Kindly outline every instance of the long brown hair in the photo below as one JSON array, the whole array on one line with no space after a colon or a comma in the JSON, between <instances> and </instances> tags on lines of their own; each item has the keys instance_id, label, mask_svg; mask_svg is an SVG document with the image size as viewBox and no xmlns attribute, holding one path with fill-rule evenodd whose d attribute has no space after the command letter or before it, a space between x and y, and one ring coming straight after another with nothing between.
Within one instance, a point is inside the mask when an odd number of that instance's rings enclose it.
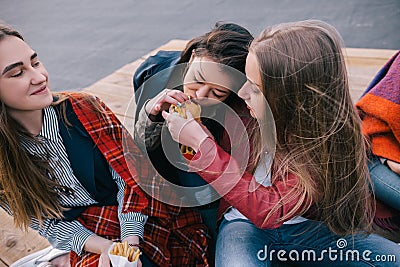
<instances>
[{"instance_id":1,"label":"long brown hair","mask_svg":"<svg viewBox=\"0 0 400 267\"><path fill-rule=\"evenodd\" d=\"M20 142L20 137L22 136L34 142L39 142L20 125L7 114L4 104L0 99L1 106L0 115L0 141L3 145L0 148L1 179L0 182L0 205L4 206L8 205L12 213L15 225L22 228L27 229L32 218L36 218L41 223L43 219L51 218L62 219L65 208L60 205L59 200L59 192L71 191L72 189L64 187L57 183L54 176L48 160L29 154L22 146ZM63 120L67 125L71 125L66 116L66 103L68 99L75 97L67 93L53 93L54 100L52 105L60 105L58 118ZM83 95L86 102L90 103L91 111L96 113L100 121L105 119L107 112L91 95Z\"/></svg>"},{"instance_id":2,"label":"long brown hair","mask_svg":"<svg viewBox=\"0 0 400 267\"><path fill-rule=\"evenodd\" d=\"M298 208L303 203L312 203L317 209L320 221L324 221L333 232L341 235L352 234L360 230L369 230L372 218L371 194L369 190L370 180L367 167L365 142L360 127L360 120L354 108L350 97L348 80L344 57L341 50L342 40L338 32L330 25L321 21L309 20L273 26L264 30L252 43L249 50L256 55L261 73L263 93L272 111L276 125L277 145L273 168L273 179L279 179L290 173L297 175L302 193ZM301 212L306 212L308 205ZM293 214L288 214L283 220Z\"/></svg>"}]
</instances>

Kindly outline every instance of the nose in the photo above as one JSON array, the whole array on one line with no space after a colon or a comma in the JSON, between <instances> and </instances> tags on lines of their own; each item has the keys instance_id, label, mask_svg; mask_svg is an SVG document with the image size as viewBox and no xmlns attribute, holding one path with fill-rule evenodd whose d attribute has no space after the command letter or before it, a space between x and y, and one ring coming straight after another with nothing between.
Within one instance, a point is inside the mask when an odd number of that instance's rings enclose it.
<instances>
[{"instance_id":1,"label":"nose","mask_svg":"<svg viewBox=\"0 0 400 267\"><path fill-rule=\"evenodd\" d=\"M246 82L240 89L238 92L238 96L243 99L245 100L249 98L249 93L248 93L250 86L249 82Z\"/></svg>"},{"instance_id":2,"label":"nose","mask_svg":"<svg viewBox=\"0 0 400 267\"><path fill-rule=\"evenodd\" d=\"M209 91L210 93L210 88L207 84L203 84L196 92L196 97L199 98L204 98L208 97Z\"/></svg>"},{"instance_id":3,"label":"nose","mask_svg":"<svg viewBox=\"0 0 400 267\"><path fill-rule=\"evenodd\" d=\"M40 84L46 81L46 76L42 69L38 69L32 68L31 77L31 83L34 84Z\"/></svg>"}]
</instances>

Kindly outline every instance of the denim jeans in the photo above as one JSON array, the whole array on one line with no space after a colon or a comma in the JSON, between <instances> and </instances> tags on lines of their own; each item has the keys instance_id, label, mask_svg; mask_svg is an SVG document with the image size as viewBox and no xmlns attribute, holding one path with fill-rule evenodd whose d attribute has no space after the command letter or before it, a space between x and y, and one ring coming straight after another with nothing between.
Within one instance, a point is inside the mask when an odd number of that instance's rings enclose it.
<instances>
[{"instance_id":1,"label":"denim jeans","mask_svg":"<svg viewBox=\"0 0 400 267\"><path fill-rule=\"evenodd\" d=\"M400 176L398 175L385 165L381 163L377 157L373 157L368 161L368 166L373 184L375 193L377 198L386 204L400 211Z\"/></svg>"},{"instance_id":2,"label":"denim jeans","mask_svg":"<svg viewBox=\"0 0 400 267\"><path fill-rule=\"evenodd\" d=\"M344 237L338 236L331 232L325 224L311 220L296 224L283 225L276 229L259 229L248 220L238 219L229 221L224 219L220 226L216 248L216 267L222 267L227 266L231 267L236 266L319 266L400 266L400 245L376 235L359 235Z\"/></svg>"}]
</instances>

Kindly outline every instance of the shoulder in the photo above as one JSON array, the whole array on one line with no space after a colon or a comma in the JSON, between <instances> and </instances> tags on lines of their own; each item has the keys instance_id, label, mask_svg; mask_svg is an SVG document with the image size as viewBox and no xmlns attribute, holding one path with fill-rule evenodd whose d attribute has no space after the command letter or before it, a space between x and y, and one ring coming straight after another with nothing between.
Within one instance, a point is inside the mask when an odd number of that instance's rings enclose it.
<instances>
[{"instance_id":1,"label":"shoulder","mask_svg":"<svg viewBox=\"0 0 400 267\"><path fill-rule=\"evenodd\" d=\"M82 92L60 92L62 93L57 93L53 96L57 99L56 102L60 103L66 100L72 104L74 106L87 107L91 107L100 105L104 105L104 104L97 96L90 94Z\"/></svg>"},{"instance_id":2,"label":"shoulder","mask_svg":"<svg viewBox=\"0 0 400 267\"><path fill-rule=\"evenodd\" d=\"M169 67L177 64L180 59L181 51L160 51L154 55L147 58L137 69L134 74L133 79L134 90L136 91L144 82L152 76L160 71Z\"/></svg>"},{"instance_id":3,"label":"shoulder","mask_svg":"<svg viewBox=\"0 0 400 267\"><path fill-rule=\"evenodd\" d=\"M57 92L53 93L53 103L56 104L60 103L67 100L84 101L89 101L100 100L95 96L87 93L81 92Z\"/></svg>"},{"instance_id":4,"label":"shoulder","mask_svg":"<svg viewBox=\"0 0 400 267\"><path fill-rule=\"evenodd\" d=\"M58 92L53 94L54 99L53 104L56 108L60 108L68 113L73 112L79 117L83 116L88 117L95 119L99 117L98 114L107 114L111 113L110 109L96 96L94 95L82 92Z\"/></svg>"},{"instance_id":5,"label":"shoulder","mask_svg":"<svg viewBox=\"0 0 400 267\"><path fill-rule=\"evenodd\" d=\"M160 50L162 51L158 51L155 55L149 57L141 64L139 68L143 66L147 66L155 68L159 67L159 68L163 66L164 64L167 65L171 64L175 61L180 59L181 53L181 51L168 51Z\"/></svg>"}]
</instances>

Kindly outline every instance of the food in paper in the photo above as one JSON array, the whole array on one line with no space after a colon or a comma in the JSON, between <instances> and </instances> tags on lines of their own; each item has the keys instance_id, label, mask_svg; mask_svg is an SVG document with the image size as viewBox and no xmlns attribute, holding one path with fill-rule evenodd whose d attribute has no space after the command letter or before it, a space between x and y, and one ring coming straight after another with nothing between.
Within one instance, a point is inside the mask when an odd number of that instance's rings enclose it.
<instances>
[{"instance_id":1,"label":"food in paper","mask_svg":"<svg viewBox=\"0 0 400 267\"><path fill-rule=\"evenodd\" d=\"M141 252L139 248L136 249L132 247L131 248L126 240L125 242L121 243L120 242L116 243L111 247L109 251L109 256L113 267L133 267L137 266L137 263L141 254Z\"/></svg>"}]
</instances>

